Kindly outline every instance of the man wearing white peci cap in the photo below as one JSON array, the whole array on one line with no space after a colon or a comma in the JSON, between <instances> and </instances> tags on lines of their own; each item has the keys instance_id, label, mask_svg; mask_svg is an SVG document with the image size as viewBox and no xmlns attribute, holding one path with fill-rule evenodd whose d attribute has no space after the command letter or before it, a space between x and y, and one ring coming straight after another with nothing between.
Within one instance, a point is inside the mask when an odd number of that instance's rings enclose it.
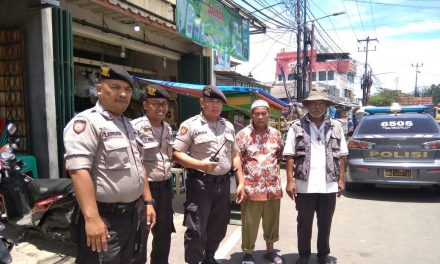
<instances>
[{"instance_id":1,"label":"man wearing white peci cap","mask_svg":"<svg viewBox=\"0 0 440 264\"><path fill-rule=\"evenodd\" d=\"M268 126L270 115L270 108L268 103L263 100L256 100L251 106L251 117L252 123L237 133L236 138L243 169L246 199L241 206L242 228L242 249L244 253L242 264L254 264L254 259L252 253L255 248L255 242L257 237L260 221L262 218L263 234L266 244L266 253L262 256L266 259L276 264L284 263L282 258L274 251L274 242L278 241L279 237L279 227L280 201L282 194L280 174L278 168L278 164L281 160L283 149L281 134L277 129Z\"/></svg>"}]
</instances>

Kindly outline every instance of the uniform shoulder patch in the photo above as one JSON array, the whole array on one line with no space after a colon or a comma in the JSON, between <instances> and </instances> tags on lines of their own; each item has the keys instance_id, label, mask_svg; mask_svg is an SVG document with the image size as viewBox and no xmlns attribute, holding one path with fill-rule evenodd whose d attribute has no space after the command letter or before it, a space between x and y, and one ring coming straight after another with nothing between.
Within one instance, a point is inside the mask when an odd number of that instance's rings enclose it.
<instances>
[{"instance_id":1,"label":"uniform shoulder patch","mask_svg":"<svg viewBox=\"0 0 440 264\"><path fill-rule=\"evenodd\" d=\"M188 128L184 126L182 126L179 130L180 135L184 135L188 132Z\"/></svg>"},{"instance_id":2,"label":"uniform shoulder patch","mask_svg":"<svg viewBox=\"0 0 440 264\"><path fill-rule=\"evenodd\" d=\"M85 130L87 123L85 120L75 120L73 124L73 129L76 134L80 134L81 133Z\"/></svg>"}]
</instances>

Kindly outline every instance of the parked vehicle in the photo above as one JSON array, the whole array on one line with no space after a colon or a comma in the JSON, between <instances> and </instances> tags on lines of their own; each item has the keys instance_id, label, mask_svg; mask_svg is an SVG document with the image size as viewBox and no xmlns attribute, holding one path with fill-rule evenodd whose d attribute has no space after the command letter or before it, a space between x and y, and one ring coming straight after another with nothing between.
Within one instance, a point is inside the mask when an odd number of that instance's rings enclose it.
<instances>
[{"instance_id":1,"label":"parked vehicle","mask_svg":"<svg viewBox=\"0 0 440 264\"><path fill-rule=\"evenodd\" d=\"M73 186L70 179L34 179L22 173L21 171L24 165L22 161L16 159L14 152L17 148L18 140L12 141L11 136L16 130L15 125L9 124L7 128L9 136L7 144L0 148L0 211L2 220L16 226L23 227L23 234L19 239L23 239L29 230L37 230L49 237L55 238L65 241L70 241L70 222L76 200L75 201Z\"/></svg>"},{"instance_id":2,"label":"parked vehicle","mask_svg":"<svg viewBox=\"0 0 440 264\"><path fill-rule=\"evenodd\" d=\"M10 252L12 249L14 245L12 241L4 237L0 236L0 264L7 264L12 263L12 258ZM4 224L0 222L0 231L2 231L6 228Z\"/></svg>"},{"instance_id":3,"label":"parked vehicle","mask_svg":"<svg viewBox=\"0 0 440 264\"><path fill-rule=\"evenodd\" d=\"M436 122L440 124L440 107L434 107L434 113L433 111L434 118L436 121Z\"/></svg>"},{"instance_id":4,"label":"parked vehicle","mask_svg":"<svg viewBox=\"0 0 440 264\"><path fill-rule=\"evenodd\" d=\"M352 137L348 142L349 153L346 180L348 190L367 184L401 185L406 186L433 186L437 188L440 186L440 128L432 116L427 113L428 107L424 106L401 107L396 105L392 107L367 107L364 111L368 113L362 120L354 132Z\"/></svg>"}]
</instances>

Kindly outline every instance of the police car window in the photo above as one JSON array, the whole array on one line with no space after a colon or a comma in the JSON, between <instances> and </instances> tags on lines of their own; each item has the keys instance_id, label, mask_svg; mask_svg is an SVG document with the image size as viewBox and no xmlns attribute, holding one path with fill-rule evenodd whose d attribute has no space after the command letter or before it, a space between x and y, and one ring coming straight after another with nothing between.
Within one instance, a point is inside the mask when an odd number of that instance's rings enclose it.
<instances>
[{"instance_id":1,"label":"police car window","mask_svg":"<svg viewBox=\"0 0 440 264\"><path fill-rule=\"evenodd\" d=\"M385 116L378 118L369 118L365 119L361 126L359 127L358 134L397 134L401 133L410 134L420 134L418 133L428 134L439 133L439 129L435 123L432 119L425 116L403 116L400 115L396 116Z\"/></svg>"}]
</instances>

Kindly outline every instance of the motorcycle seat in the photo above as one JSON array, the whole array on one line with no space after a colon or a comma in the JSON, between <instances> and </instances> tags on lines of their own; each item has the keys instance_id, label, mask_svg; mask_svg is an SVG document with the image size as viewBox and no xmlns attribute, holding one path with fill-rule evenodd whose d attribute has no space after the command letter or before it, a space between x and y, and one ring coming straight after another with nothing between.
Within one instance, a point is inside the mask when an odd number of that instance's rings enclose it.
<instances>
[{"instance_id":1,"label":"motorcycle seat","mask_svg":"<svg viewBox=\"0 0 440 264\"><path fill-rule=\"evenodd\" d=\"M62 194L73 193L73 185L71 179L39 179L33 180L28 184L28 190L34 201L42 199L52 195L57 195Z\"/></svg>"}]
</instances>

